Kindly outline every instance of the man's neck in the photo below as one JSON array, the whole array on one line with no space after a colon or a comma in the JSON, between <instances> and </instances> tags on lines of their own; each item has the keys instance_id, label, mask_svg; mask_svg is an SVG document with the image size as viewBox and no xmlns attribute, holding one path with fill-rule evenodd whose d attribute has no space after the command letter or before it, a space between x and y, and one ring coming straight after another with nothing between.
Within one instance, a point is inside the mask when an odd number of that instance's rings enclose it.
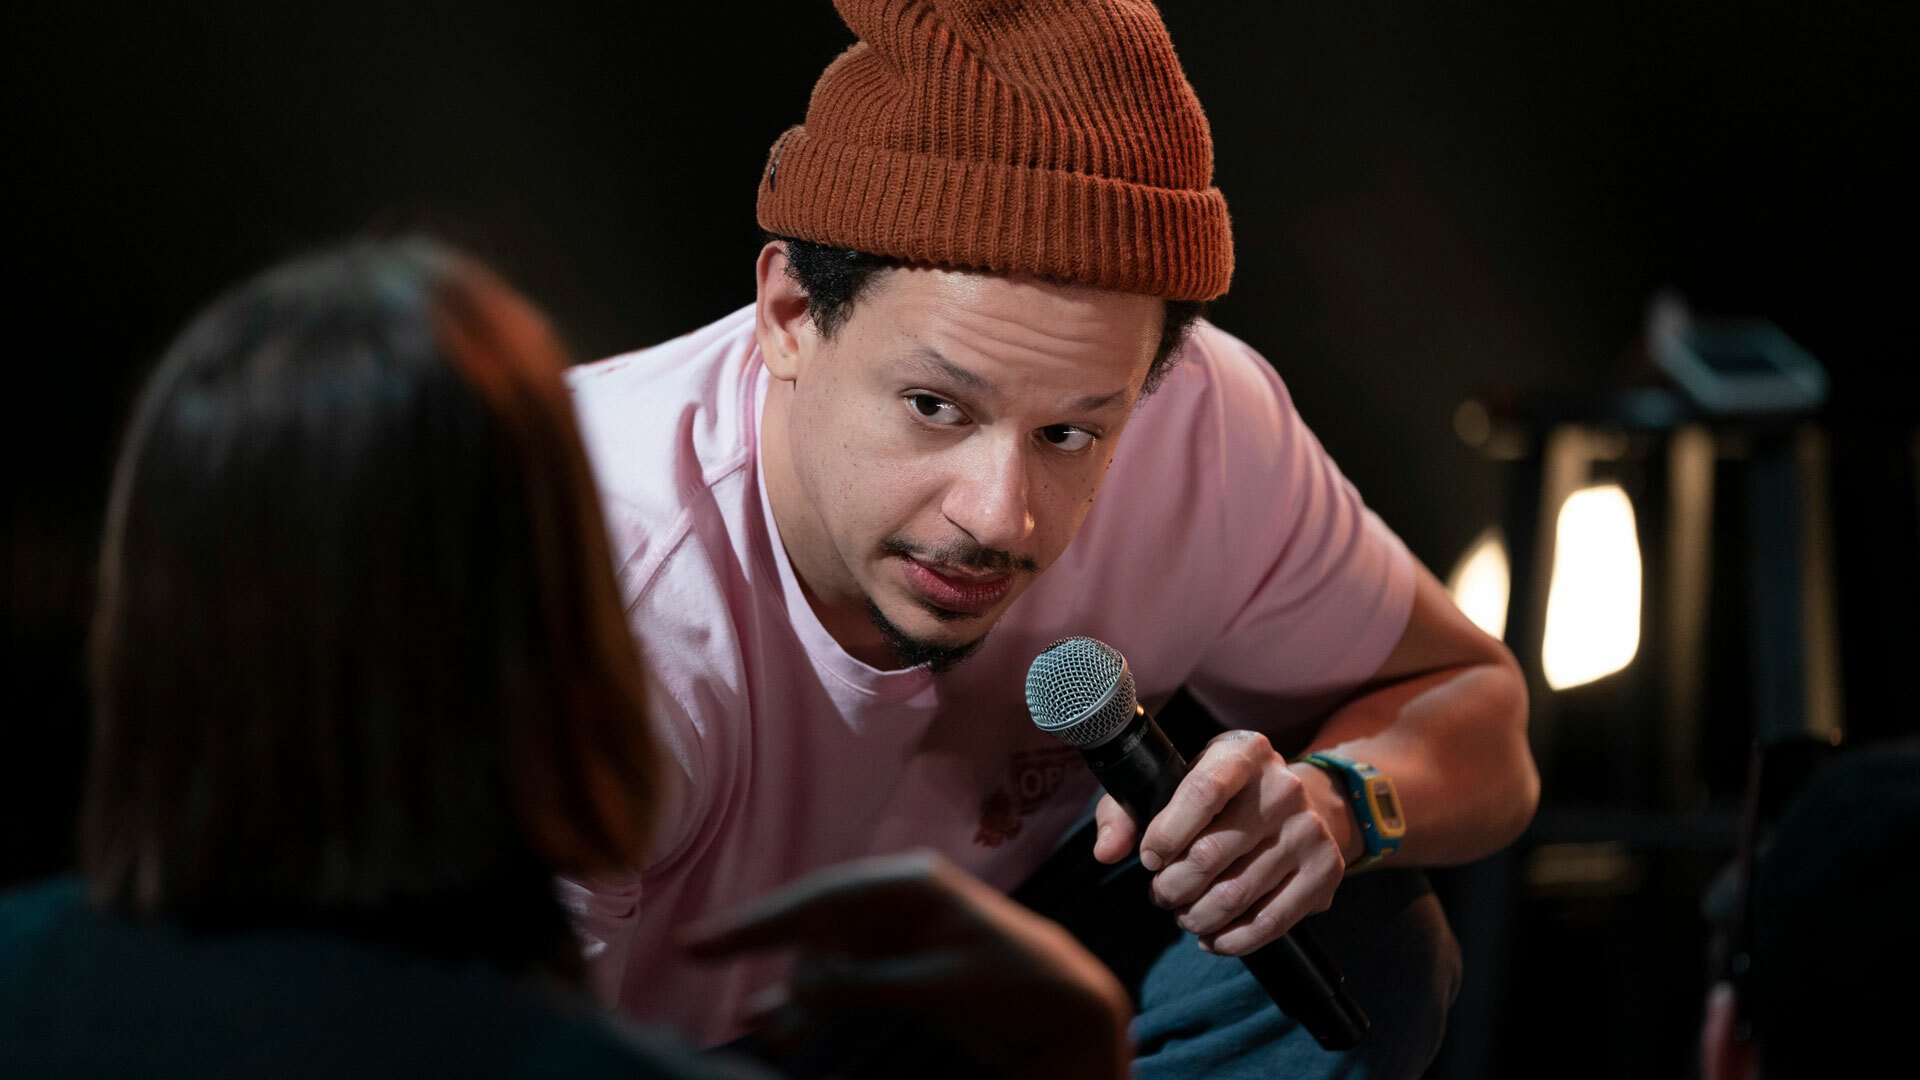
<instances>
[{"instance_id":1,"label":"man's neck","mask_svg":"<svg viewBox=\"0 0 1920 1080\"><path fill-rule=\"evenodd\" d=\"M801 483L792 459L790 436L791 383L770 378L761 421L759 452L778 541L782 546L806 600L825 630L850 656L876 668L887 669L897 665L896 653L867 613L865 598L835 554L824 525Z\"/></svg>"}]
</instances>

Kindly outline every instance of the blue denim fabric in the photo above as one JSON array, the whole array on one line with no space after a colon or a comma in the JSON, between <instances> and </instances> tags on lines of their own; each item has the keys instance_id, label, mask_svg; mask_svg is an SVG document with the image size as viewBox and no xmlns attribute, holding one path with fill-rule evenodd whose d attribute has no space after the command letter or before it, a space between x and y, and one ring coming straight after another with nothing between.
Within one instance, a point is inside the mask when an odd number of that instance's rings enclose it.
<instances>
[{"instance_id":1,"label":"blue denim fabric","mask_svg":"<svg viewBox=\"0 0 1920 1080\"><path fill-rule=\"evenodd\" d=\"M1341 1053L1322 1050L1303 1026L1278 1011L1239 960L1204 953L1188 933L1160 951L1137 990L1139 1012L1131 1030L1138 1057L1133 1074L1141 1080L1180 1078L1411 1078L1420 1077L1438 1054L1448 1010L1460 987L1461 964L1458 946L1424 874L1410 870L1381 870L1359 875L1342 884L1331 910L1306 921L1344 972L1349 990L1371 1019L1371 1029L1358 1047Z\"/></svg>"}]
</instances>

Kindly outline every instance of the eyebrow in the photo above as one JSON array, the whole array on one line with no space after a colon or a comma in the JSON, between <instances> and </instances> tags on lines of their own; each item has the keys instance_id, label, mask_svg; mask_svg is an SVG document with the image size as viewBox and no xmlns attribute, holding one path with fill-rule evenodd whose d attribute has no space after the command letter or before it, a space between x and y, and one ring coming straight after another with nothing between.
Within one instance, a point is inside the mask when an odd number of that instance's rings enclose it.
<instances>
[{"instance_id":1,"label":"eyebrow","mask_svg":"<svg viewBox=\"0 0 1920 1080\"><path fill-rule=\"evenodd\" d=\"M938 371L954 381L974 390L986 390L991 388L988 381L976 373L950 360L932 346L921 345L909 352L907 358L925 367Z\"/></svg>"},{"instance_id":2,"label":"eyebrow","mask_svg":"<svg viewBox=\"0 0 1920 1080\"><path fill-rule=\"evenodd\" d=\"M1080 412L1098 412L1121 401L1126 393L1124 389L1105 394L1085 396L1074 403L1073 410Z\"/></svg>"},{"instance_id":3,"label":"eyebrow","mask_svg":"<svg viewBox=\"0 0 1920 1080\"><path fill-rule=\"evenodd\" d=\"M987 379L951 360L931 346L921 345L908 352L905 358L929 370L939 372L957 383L976 391L992 390L992 386ZM1108 393L1083 396L1073 404L1072 410L1080 412L1096 412L1109 407L1123 399L1127 391L1120 389Z\"/></svg>"}]
</instances>

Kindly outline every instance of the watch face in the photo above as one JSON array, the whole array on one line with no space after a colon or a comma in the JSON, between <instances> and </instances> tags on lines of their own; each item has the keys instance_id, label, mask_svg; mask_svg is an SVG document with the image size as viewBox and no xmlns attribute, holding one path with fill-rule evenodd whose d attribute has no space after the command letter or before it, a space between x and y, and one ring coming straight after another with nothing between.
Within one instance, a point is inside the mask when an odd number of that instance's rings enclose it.
<instances>
[{"instance_id":1,"label":"watch face","mask_svg":"<svg viewBox=\"0 0 1920 1080\"><path fill-rule=\"evenodd\" d=\"M1367 792L1376 827L1382 836L1390 838L1401 835L1405 828L1396 794L1389 780L1383 777L1370 780L1367 784Z\"/></svg>"}]
</instances>

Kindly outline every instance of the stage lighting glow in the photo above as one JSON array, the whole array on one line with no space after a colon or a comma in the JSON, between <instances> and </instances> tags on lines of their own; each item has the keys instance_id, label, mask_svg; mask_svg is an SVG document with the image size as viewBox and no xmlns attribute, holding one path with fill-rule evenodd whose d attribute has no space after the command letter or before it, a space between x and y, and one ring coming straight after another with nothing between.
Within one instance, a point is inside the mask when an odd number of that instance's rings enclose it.
<instances>
[{"instance_id":1,"label":"stage lighting glow","mask_svg":"<svg viewBox=\"0 0 1920 1080\"><path fill-rule=\"evenodd\" d=\"M1453 570L1448 580L1448 589L1456 606L1478 627L1495 638L1504 638L1511 590L1509 558L1502 538L1497 530L1489 529L1477 539Z\"/></svg>"},{"instance_id":2,"label":"stage lighting glow","mask_svg":"<svg viewBox=\"0 0 1920 1080\"><path fill-rule=\"evenodd\" d=\"M1553 567L1548 598L1542 667L1548 685L1556 691L1587 683L1623 669L1637 654L1641 617L1642 567L1632 504L1618 484L1583 489L1570 495L1559 510Z\"/></svg>"}]
</instances>

